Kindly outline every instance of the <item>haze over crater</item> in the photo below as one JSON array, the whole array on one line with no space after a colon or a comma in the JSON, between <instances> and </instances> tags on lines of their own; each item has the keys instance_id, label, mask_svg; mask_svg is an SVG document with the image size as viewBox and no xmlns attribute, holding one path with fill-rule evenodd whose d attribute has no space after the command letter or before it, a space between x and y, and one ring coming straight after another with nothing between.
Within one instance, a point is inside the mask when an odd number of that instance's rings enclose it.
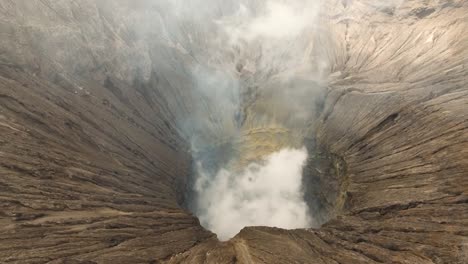
<instances>
[{"instance_id":1,"label":"haze over crater","mask_svg":"<svg viewBox=\"0 0 468 264\"><path fill-rule=\"evenodd\" d=\"M400 1L366 0L299 1L129 0L44 0L38 1L0 0L0 263L412 263L468 263L467 111L468 9L467 1L411 0Z\"/></svg>"}]
</instances>

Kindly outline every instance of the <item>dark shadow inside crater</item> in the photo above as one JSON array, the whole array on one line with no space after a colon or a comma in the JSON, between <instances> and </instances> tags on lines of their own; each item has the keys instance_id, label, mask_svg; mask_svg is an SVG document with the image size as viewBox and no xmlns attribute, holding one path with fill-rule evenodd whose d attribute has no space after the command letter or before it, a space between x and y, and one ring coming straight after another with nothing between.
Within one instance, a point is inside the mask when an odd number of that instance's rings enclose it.
<instances>
[{"instance_id":1,"label":"dark shadow inside crater","mask_svg":"<svg viewBox=\"0 0 468 264\"><path fill-rule=\"evenodd\" d=\"M313 227L319 227L335 216L343 209L345 205L347 184L346 175L346 162L339 156L329 152L325 147L318 145L315 139L308 139L306 144L308 152L308 159L303 171L303 178L304 198L309 208L315 222Z\"/></svg>"}]
</instances>

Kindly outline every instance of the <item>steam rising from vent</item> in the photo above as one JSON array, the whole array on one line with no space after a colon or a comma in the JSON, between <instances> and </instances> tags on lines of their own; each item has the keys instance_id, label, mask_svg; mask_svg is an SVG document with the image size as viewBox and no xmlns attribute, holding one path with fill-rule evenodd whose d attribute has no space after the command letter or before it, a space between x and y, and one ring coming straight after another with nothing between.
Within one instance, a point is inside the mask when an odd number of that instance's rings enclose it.
<instances>
[{"instance_id":1,"label":"steam rising from vent","mask_svg":"<svg viewBox=\"0 0 468 264\"><path fill-rule=\"evenodd\" d=\"M323 84L328 68L328 61L315 44L321 33L317 22L321 4L319 0L298 1L271 0L265 1L248 0L240 1L209 1L202 6L212 5L212 9L205 8L201 10L203 17L192 11L200 0L192 0L180 6L176 4L174 14L165 24L181 25L181 28L173 31L185 30L183 36L169 38L168 44L182 56L193 83L192 102L188 103L190 115L178 117L181 130L190 140L193 151L197 152L216 142L223 142L240 136L242 127L249 122L254 126L268 126L273 123L290 128L306 128L313 116L315 106L313 102ZM170 36L175 34L171 30L172 25L165 34ZM249 110L256 115L249 115Z\"/></svg>"},{"instance_id":2,"label":"steam rising from vent","mask_svg":"<svg viewBox=\"0 0 468 264\"><path fill-rule=\"evenodd\" d=\"M290 1L288 2L275 0L265 1L263 9L259 14L255 15L249 8L242 4L237 13L233 16L220 20L230 35L231 39L237 41L242 39L251 41L257 38L273 38L279 40L294 37L302 33L307 28L313 26L311 22L318 10L317 5L318 1Z\"/></svg>"},{"instance_id":3,"label":"steam rising from vent","mask_svg":"<svg viewBox=\"0 0 468 264\"><path fill-rule=\"evenodd\" d=\"M304 140L311 132L318 111L316 103L323 93L328 67L328 60L319 48L321 32L318 21L321 1L317 0L274 0L260 1L254 0L232 1L207 1L202 4L197 0L191 0L182 4L174 0L172 17L162 17L166 25L167 44L183 59L183 66L190 75L193 88L187 116L177 116L180 130L190 142L192 154L195 161L194 186L189 207L200 219L203 225L218 234L219 239L229 239L245 226L257 225L290 228L310 227L314 222L304 199L302 183L302 170L307 157ZM192 13L197 3L206 7L199 11L204 15Z\"/></svg>"},{"instance_id":4,"label":"steam rising from vent","mask_svg":"<svg viewBox=\"0 0 468 264\"><path fill-rule=\"evenodd\" d=\"M204 170L201 164L198 164L199 177L196 182L195 189L200 194L199 198L200 208L200 219L203 225L217 234L219 239L224 240L231 238L246 226L272 226L284 228L301 228L310 226L312 222L306 203L304 202L301 184L302 180L302 170L307 157L307 150L303 149L284 149L270 155L260 162L251 164L241 171L237 172L221 169L214 177Z\"/></svg>"}]
</instances>

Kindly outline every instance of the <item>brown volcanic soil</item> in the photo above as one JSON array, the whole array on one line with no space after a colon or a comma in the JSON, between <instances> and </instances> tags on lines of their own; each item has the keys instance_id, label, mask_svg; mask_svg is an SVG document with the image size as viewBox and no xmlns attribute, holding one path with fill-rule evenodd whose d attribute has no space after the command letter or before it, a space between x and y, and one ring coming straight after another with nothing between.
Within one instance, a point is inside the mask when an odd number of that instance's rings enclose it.
<instances>
[{"instance_id":1,"label":"brown volcanic soil","mask_svg":"<svg viewBox=\"0 0 468 264\"><path fill-rule=\"evenodd\" d=\"M219 243L215 236L201 227L197 219L181 207L185 185L191 170L191 157L187 145L176 128L175 115L189 112L183 81L173 72L176 64L157 69L151 68L151 61L178 55L158 51L158 44L133 41L130 23L144 11L138 4L125 1L107 11L92 1L29 1L1 0L0 8L0 263L366 263L468 263L468 4L464 1L405 1L399 9L376 7L373 1L328 1L327 15L322 22L329 30L327 36L318 40L317 46L324 50L332 63L328 93L316 130L316 140L321 149L340 157L346 165L346 170L339 180L338 194L327 208L332 219L319 229L285 230L263 227L247 227L229 242ZM337 189L324 175L317 175L323 195ZM143 62L147 66L135 69L134 64Z\"/></svg>"}]
</instances>

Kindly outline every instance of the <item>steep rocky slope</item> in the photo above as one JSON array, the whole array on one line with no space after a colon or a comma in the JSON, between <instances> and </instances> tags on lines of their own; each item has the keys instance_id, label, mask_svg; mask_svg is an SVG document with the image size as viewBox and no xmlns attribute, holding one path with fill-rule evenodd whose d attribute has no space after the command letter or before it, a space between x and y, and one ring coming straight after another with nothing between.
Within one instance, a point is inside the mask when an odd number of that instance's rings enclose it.
<instances>
[{"instance_id":1,"label":"steep rocky slope","mask_svg":"<svg viewBox=\"0 0 468 264\"><path fill-rule=\"evenodd\" d=\"M463 1L403 1L397 5L378 0L328 1L319 22L327 30L314 39L314 53L326 55L329 74L324 105L317 108L317 117L299 137L313 139L315 149L334 157L332 163L343 163L343 171L335 174L310 173L311 197L317 197L316 209L326 223L319 229L290 230L262 227L247 227L231 241L220 243L214 234L202 228L196 218L182 208L186 185L192 168L190 146L178 121L196 110L202 115L214 109L198 109L199 95L190 91L193 84L184 64L189 58L184 31L171 36L183 45L153 37L166 34L158 27L145 25L146 19L160 12L156 3L149 12L146 5L133 1L24 1L0 0L0 263L373 263L464 263L468 262L468 47L468 4ZM238 147L244 150L270 139L277 143L272 149L293 143L297 136L295 131L278 133L268 127L257 139L246 133ZM255 117L247 107L244 124L255 131ZM194 50L203 47L205 29L198 30ZM214 126L204 132L228 130L214 135L231 135L228 126Z\"/></svg>"}]
</instances>

